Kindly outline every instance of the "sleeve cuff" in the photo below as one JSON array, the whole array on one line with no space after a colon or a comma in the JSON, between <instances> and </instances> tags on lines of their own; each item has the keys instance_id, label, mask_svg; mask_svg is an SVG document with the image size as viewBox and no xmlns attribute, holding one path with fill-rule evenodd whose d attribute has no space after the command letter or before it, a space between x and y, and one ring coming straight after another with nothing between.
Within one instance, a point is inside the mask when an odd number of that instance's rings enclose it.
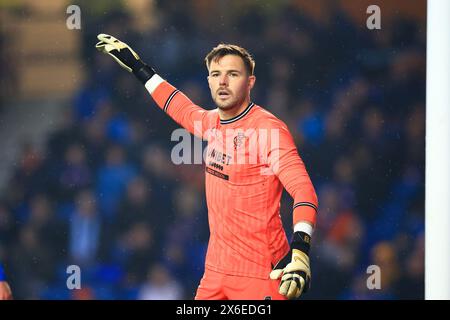
<instances>
[{"instance_id":1,"label":"sleeve cuff","mask_svg":"<svg viewBox=\"0 0 450 320\"><path fill-rule=\"evenodd\" d=\"M317 208L318 207L314 204L309 202L298 202L300 203L296 203L293 207L293 225L295 226L298 222L303 221L309 222L310 224L314 226L316 222Z\"/></svg>"},{"instance_id":2,"label":"sleeve cuff","mask_svg":"<svg viewBox=\"0 0 450 320\"><path fill-rule=\"evenodd\" d=\"M309 223L302 221L297 223L294 226L294 232L303 232L307 234L311 237L313 233L313 226Z\"/></svg>"},{"instance_id":3,"label":"sleeve cuff","mask_svg":"<svg viewBox=\"0 0 450 320\"><path fill-rule=\"evenodd\" d=\"M158 74L154 74L145 84L145 87L150 94L152 94L159 85L163 82L164 82L164 78L163 80Z\"/></svg>"}]
</instances>

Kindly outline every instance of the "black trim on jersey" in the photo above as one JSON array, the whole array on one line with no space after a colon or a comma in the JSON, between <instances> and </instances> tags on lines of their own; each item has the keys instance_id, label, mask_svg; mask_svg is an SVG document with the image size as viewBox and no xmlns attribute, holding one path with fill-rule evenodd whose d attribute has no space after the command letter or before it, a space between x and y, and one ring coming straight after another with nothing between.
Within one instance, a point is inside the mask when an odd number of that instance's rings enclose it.
<instances>
[{"instance_id":1,"label":"black trim on jersey","mask_svg":"<svg viewBox=\"0 0 450 320\"><path fill-rule=\"evenodd\" d=\"M177 88L169 97L166 102L163 109L165 113L166 111L167 113L167 110L169 106L169 105L173 98L179 91Z\"/></svg>"},{"instance_id":2,"label":"black trim on jersey","mask_svg":"<svg viewBox=\"0 0 450 320\"><path fill-rule=\"evenodd\" d=\"M308 206L314 208L316 211L317 212L318 210L317 206L312 203L308 202L300 202L295 204L294 203L293 209L294 209L300 206Z\"/></svg>"},{"instance_id":3,"label":"black trim on jersey","mask_svg":"<svg viewBox=\"0 0 450 320\"><path fill-rule=\"evenodd\" d=\"M238 115L230 119L226 120L220 120L220 124L228 124L236 121L244 117L251 109L254 105L254 103L252 102L250 102L246 109Z\"/></svg>"}]
</instances>

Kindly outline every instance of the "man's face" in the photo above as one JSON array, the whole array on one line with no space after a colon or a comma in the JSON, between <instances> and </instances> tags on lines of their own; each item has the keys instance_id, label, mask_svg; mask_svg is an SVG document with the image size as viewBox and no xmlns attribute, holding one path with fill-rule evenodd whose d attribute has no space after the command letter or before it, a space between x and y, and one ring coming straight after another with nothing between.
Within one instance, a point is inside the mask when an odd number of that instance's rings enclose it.
<instances>
[{"instance_id":1,"label":"man's face","mask_svg":"<svg viewBox=\"0 0 450 320\"><path fill-rule=\"evenodd\" d=\"M208 81L212 97L219 109L225 110L229 110L236 106L240 106L248 95L254 84L255 80L255 76L250 76L247 72L242 58L236 55L225 55L225 56L216 61L211 61L209 72Z\"/></svg>"}]
</instances>

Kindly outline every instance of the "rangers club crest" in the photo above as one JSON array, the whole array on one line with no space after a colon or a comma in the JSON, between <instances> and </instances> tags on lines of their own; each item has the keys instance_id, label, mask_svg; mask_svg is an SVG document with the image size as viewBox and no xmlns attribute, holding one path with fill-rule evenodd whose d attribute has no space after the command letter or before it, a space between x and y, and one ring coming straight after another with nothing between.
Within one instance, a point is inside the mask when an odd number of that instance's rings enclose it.
<instances>
[{"instance_id":1,"label":"rangers club crest","mask_svg":"<svg viewBox=\"0 0 450 320\"><path fill-rule=\"evenodd\" d=\"M245 138L245 137L244 133L240 132L238 132L237 136L235 136L233 140L234 144L234 149L237 150L237 148L241 146Z\"/></svg>"}]
</instances>

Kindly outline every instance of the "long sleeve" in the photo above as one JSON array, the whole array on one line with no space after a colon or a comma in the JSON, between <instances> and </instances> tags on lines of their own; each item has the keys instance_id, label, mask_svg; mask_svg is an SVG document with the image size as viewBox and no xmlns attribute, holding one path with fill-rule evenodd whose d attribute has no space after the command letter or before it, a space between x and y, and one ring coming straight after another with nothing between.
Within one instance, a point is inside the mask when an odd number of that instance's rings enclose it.
<instances>
[{"instance_id":1,"label":"long sleeve","mask_svg":"<svg viewBox=\"0 0 450 320\"><path fill-rule=\"evenodd\" d=\"M269 126L271 133L269 138L268 161L270 167L274 174L276 174L284 187L294 200L293 211L293 222L294 226L298 222L304 220L309 222L315 226L318 203L317 195L305 166L297 151L294 141L286 125L278 119L270 120Z\"/></svg>"},{"instance_id":2,"label":"long sleeve","mask_svg":"<svg viewBox=\"0 0 450 320\"><path fill-rule=\"evenodd\" d=\"M206 130L205 121L206 115L208 111L196 105L185 95L166 81L164 81L158 85L155 90L151 93L152 97L159 107L165 112L174 120L184 128L197 137L202 138Z\"/></svg>"}]
</instances>

